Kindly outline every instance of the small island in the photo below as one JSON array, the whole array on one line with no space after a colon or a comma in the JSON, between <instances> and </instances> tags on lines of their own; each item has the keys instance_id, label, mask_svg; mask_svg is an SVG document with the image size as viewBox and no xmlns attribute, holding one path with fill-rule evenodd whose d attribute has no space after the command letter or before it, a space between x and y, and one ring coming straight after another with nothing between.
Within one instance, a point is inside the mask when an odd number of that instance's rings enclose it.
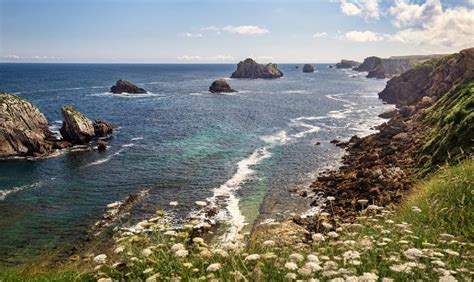
<instances>
[{"instance_id":1,"label":"small island","mask_svg":"<svg viewBox=\"0 0 474 282\"><path fill-rule=\"evenodd\" d=\"M305 64L303 68L303 72L306 73L313 73L315 70L314 66L310 64Z\"/></svg>"},{"instance_id":2,"label":"small island","mask_svg":"<svg viewBox=\"0 0 474 282\"><path fill-rule=\"evenodd\" d=\"M230 85L228 84L226 80L221 78L222 79L215 80L211 85L209 88L209 92L214 93L230 93L237 92L236 90L232 89Z\"/></svg>"},{"instance_id":3,"label":"small island","mask_svg":"<svg viewBox=\"0 0 474 282\"><path fill-rule=\"evenodd\" d=\"M116 94L120 94L124 93L131 94L146 94L147 92L145 89L141 88L130 82L129 81L120 79L115 83L117 84L111 87L111 93Z\"/></svg>"},{"instance_id":4,"label":"small island","mask_svg":"<svg viewBox=\"0 0 474 282\"><path fill-rule=\"evenodd\" d=\"M262 78L264 79L279 78L283 76L283 71L279 70L277 65L272 63L266 64L268 65L259 64L252 59L248 57L246 60L239 62L237 66L237 70L232 73L231 78L240 78L255 79Z\"/></svg>"}]
</instances>

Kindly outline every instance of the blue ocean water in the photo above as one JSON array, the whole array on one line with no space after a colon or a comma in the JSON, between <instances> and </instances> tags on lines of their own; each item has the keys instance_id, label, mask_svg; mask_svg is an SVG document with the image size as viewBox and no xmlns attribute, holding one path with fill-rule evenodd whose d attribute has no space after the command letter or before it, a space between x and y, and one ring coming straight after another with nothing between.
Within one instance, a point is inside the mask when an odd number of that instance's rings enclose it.
<instances>
[{"instance_id":1,"label":"blue ocean water","mask_svg":"<svg viewBox=\"0 0 474 282\"><path fill-rule=\"evenodd\" d=\"M108 142L110 147L106 152L72 149L52 158L34 161L0 161L0 264L17 264L42 253L74 242L84 236L84 232L101 217L107 204L124 198L131 193L148 191L143 200L132 209L130 221L136 221L153 215L157 209L165 209L178 219L184 218L196 209L195 200L224 201L222 216L234 229L250 228L255 220L282 218L304 205L299 198L288 193L288 188L307 184L321 168L335 164L340 157L341 150L328 142L333 139L346 139L355 134L361 136L373 132L370 128L382 122L376 115L388 108L377 99L377 93L383 89L386 81L367 79L361 74L346 70L331 69L326 65L316 65L316 73L303 73L292 64L279 65L285 75L279 80L227 80L239 92L231 95L210 94L207 90L212 81L220 77L229 77L236 65L66 64L0 64L0 91L13 92L33 103L45 114L53 130L58 130L61 123L60 107L65 104L72 105L92 119L102 118L111 121L115 126L114 136ZM127 79L148 90L147 95L113 95L107 92L117 79ZM178 207L170 209L169 201L178 201Z\"/></svg>"}]
</instances>

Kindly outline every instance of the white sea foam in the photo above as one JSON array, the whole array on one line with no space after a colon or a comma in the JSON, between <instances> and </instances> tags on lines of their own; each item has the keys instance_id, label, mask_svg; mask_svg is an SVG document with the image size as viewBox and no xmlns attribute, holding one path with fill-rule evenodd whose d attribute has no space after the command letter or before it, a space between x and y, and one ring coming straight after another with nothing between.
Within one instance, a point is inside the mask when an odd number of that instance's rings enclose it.
<instances>
[{"instance_id":1,"label":"white sea foam","mask_svg":"<svg viewBox=\"0 0 474 282\"><path fill-rule=\"evenodd\" d=\"M242 184L246 181L253 175L254 171L252 167L258 164L263 160L272 157L267 147L263 147L256 150L248 157L242 160L237 163L237 171L232 177L223 184L213 190L213 196L207 199L211 204L216 205L218 198L226 198L226 208L225 213L219 213L218 216L220 220L224 220L230 224L229 228L222 237L223 238L222 242L225 243L235 241L239 233L245 225L245 218L241 212L239 206L239 199L236 195L236 192L240 189Z\"/></svg>"},{"instance_id":2,"label":"white sea foam","mask_svg":"<svg viewBox=\"0 0 474 282\"><path fill-rule=\"evenodd\" d=\"M310 92L307 90L285 90L287 91L282 91L282 93L287 94L306 94Z\"/></svg>"},{"instance_id":3,"label":"white sea foam","mask_svg":"<svg viewBox=\"0 0 474 282\"><path fill-rule=\"evenodd\" d=\"M143 98L152 97L165 98L168 96L164 95L150 92L142 94L134 94L126 93L116 94L109 92L100 92L98 93L94 93L86 95L86 96L97 97L108 97L127 98Z\"/></svg>"},{"instance_id":4,"label":"white sea foam","mask_svg":"<svg viewBox=\"0 0 474 282\"><path fill-rule=\"evenodd\" d=\"M340 98L342 96L346 95L345 93L342 93L338 94L329 94L324 96L328 98L333 100L338 101L349 104L350 105L354 106L358 105L358 104L349 100Z\"/></svg>"},{"instance_id":5,"label":"white sea foam","mask_svg":"<svg viewBox=\"0 0 474 282\"><path fill-rule=\"evenodd\" d=\"M260 139L265 142L269 144L285 144L293 139L288 136L286 131L283 130L271 135L269 135L261 136Z\"/></svg>"},{"instance_id":6,"label":"white sea foam","mask_svg":"<svg viewBox=\"0 0 474 282\"><path fill-rule=\"evenodd\" d=\"M135 137L131 139L131 141L135 141L142 140L145 138L141 136L139 137Z\"/></svg>"},{"instance_id":7,"label":"white sea foam","mask_svg":"<svg viewBox=\"0 0 474 282\"><path fill-rule=\"evenodd\" d=\"M135 143L126 143L128 144L123 144L120 149L104 158L97 160L81 167L81 168L85 168L105 163L109 161L114 157L119 155L128 148L135 146ZM131 141L141 140L144 138L142 137L134 137L136 138L132 138Z\"/></svg>"},{"instance_id":8,"label":"white sea foam","mask_svg":"<svg viewBox=\"0 0 474 282\"><path fill-rule=\"evenodd\" d=\"M5 199L8 195L13 194L26 189L35 188L41 187L43 184L44 183L40 181L29 185L25 185L21 186L13 187L11 189L5 190L0 190L0 201Z\"/></svg>"}]
</instances>

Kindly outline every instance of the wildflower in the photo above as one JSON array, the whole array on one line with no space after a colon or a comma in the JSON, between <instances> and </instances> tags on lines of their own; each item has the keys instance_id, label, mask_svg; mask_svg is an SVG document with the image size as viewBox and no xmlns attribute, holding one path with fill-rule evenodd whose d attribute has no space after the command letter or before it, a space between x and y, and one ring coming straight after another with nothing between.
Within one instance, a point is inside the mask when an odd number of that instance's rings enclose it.
<instances>
[{"instance_id":1,"label":"wildflower","mask_svg":"<svg viewBox=\"0 0 474 282\"><path fill-rule=\"evenodd\" d=\"M233 277L234 275L235 280L237 281L246 280L245 276L239 271L231 271L230 273Z\"/></svg>"},{"instance_id":2,"label":"wildflower","mask_svg":"<svg viewBox=\"0 0 474 282\"><path fill-rule=\"evenodd\" d=\"M176 236L177 232L172 230L170 230L165 232L162 234L169 236Z\"/></svg>"},{"instance_id":3,"label":"wildflower","mask_svg":"<svg viewBox=\"0 0 474 282\"><path fill-rule=\"evenodd\" d=\"M157 273L149 277L144 281L148 282L157 282L159 277L160 277L160 273Z\"/></svg>"},{"instance_id":4,"label":"wildflower","mask_svg":"<svg viewBox=\"0 0 474 282\"><path fill-rule=\"evenodd\" d=\"M271 247L275 246L275 242L272 240L267 240L263 242L262 245L262 246L267 247Z\"/></svg>"},{"instance_id":5,"label":"wildflower","mask_svg":"<svg viewBox=\"0 0 474 282\"><path fill-rule=\"evenodd\" d=\"M414 212L419 213L423 212L422 211L419 207L415 206L412 206L411 210Z\"/></svg>"},{"instance_id":6,"label":"wildflower","mask_svg":"<svg viewBox=\"0 0 474 282\"><path fill-rule=\"evenodd\" d=\"M431 263L441 267L445 267L445 263L444 263L440 260L435 260L431 262Z\"/></svg>"},{"instance_id":7,"label":"wildflower","mask_svg":"<svg viewBox=\"0 0 474 282\"><path fill-rule=\"evenodd\" d=\"M460 256L459 252L454 251L450 249L445 249L444 252L449 255L456 256Z\"/></svg>"},{"instance_id":8,"label":"wildflower","mask_svg":"<svg viewBox=\"0 0 474 282\"><path fill-rule=\"evenodd\" d=\"M193 243L200 244L204 244L204 239L200 237L196 237L192 239Z\"/></svg>"},{"instance_id":9,"label":"wildflower","mask_svg":"<svg viewBox=\"0 0 474 282\"><path fill-rule=\"evenodd\" d=\"M440 277L439 281L442 282L455 282L457 281L452 275L448 273L443 273L445 274L441 277Z\"/></svg>"},{"instance_id":10,"label":"wildflower","mask_svg":"<svg viewBox=\"0 0 474 282\"><path fill-rule=\"evenodd\" d=\"M416 259L423 256L423 252L418 249L414 248L407 249L409 250L404 251L404 255L409 259Z\"/></svg>"},{"instance_id":11,"label":"wildflower","mask_svg":"<svg viewBox=\"0 0 474 282\"><path fill-rule=\"evenodd\" d=\"M441 236L439 237L442 237L450 239L454 238L455 236L450 234L444 233L439 235Z\"/></svg>"},{"instance_id":12,"label":"wildflower","mask_svg":"<svg viewBox=\"0 0 474 282\"><path fill-rule=\"evenodd\" d=\"M145 274L149 273L153 271L153 268L148 268L144 270L143 273L144 274Z\"/></svg>"},{"instance_id":13,"label":"wildflower","mask_svg":"<svg viewBox=\"0 0 474 282\"><path fill-rule=\"evenodd\" d=\"M410 242L406 240L401 240L397 243L402 244L409 244Z\"/></svg>"},{"instance_id":14,"label":"wildflower","mask_svg":"<svg viewBox=\"0 0 474 282\"><path fill-rule=\"evenodd\" d=\"M332 261L326 261L324 264L324 270L332 270L330 269L334 270L338 268L338 264L336 262Z\"/></svg>"},{"instance_id":15,"label":"wildflower","mask_svg":"<svg viewBox=\"0 0 474 282\"><path fill-rule=\"evenodd\" d=\"M361 261L357 260L351 260L350 259L349 264L354 265L356 266L361 265Z\"/></svg>"},{"instance_id":16,"label":"wildflower","mask_svg":"<svg viewBox=\"0 0 474 282\"><path fill-rule=\"evenodd\" d=\"M196 201L195 204L202 207L206 206L208 204L204 201Z\"/></svg>"},{"instance_id":17,"label":"wildflower","mask_svg":"<svg viewBox=\"0 0 474 282\"><path fill-rule=\"evenodd\" d=\"M339 237L339 234L335 232L331 231L333 232L328 232L327 235L332 238L336 238Z\"/></svg>"},{"instance_id":18,"label":"wildflower","mask_svg":"<svg viewBox=\"0 0 474 282\"><path fill-rule=\"evenodd\" d=\"M325 239L324 235L323 235L320 233L316 233L312 235L312 240L317 242L321 241L325 241Z\"/></svg>"},{"instance_id":19,"label":"wildflower","mask_svg":"<svg viewBox=\"0 0 474 282\"><path fill-rule=\"evenodd\" d=\"M314 262L310 262L312 261L308 262L304 265L304 267L309 268L313 271L315 272L318 271L322 270L322 268L318 263Z\"/></svg>"},{"instance_id":20,"label":"wildflower","mask_svg":"<svg viewBox=\"0 0 474 282\"><path fill-rule=\"evenodd\" d=\"M386 220L385 222L391 224L395 223L393 222L395 221L388 219L390 220ZM384 279L385 279L385 278L384 277Z\"/></svg>"},{"instance_id":21,"label":"wildflower","mask_svg":"<svg viewBox=\"0 0 474 282\"><path fill-rule=\"evenodd\" d=\"M173 201L169 202L169 205L173 207L175 207L179 204L178 203L177 201Z\"/></svg>"},{"instance_id":22,"label":"wildflower","mask_svg":"<svg viewBox=\"0 0 474 282\"><path fill-rule=\"evenodd\" d=\"M272 259L277 257L277 255L272 252L268 252L264 254L263 253L262 258L267 259Z\"/></svg>"},{"instance_id":23,"label":"wildflower","mask_svg":"<svg viewBox=\"0 0 474 282\"><path fill-rule=\"evenodd\" d=\"M298 271L299 274L303 276L310 276L312 274L313 270L310 268L305 266L301 268Z\"/></svg>"},{"instance_id":24,"label":"wildflower","mask_svg":"<svg viewBox=\"0 0 474 282\"><path fill-rule=\"evenodd\" d=\"M184 250L179 250L175 252L175 256L180 257L186 257L189 253L188 251L183 249Z\"/></svg>"},{"instance_id":25,"label":"wildflower","mask_svg":"<svg viewBox=\"0 0 474 282\"><path fill-rule=\"evenodd\" d=\"M285 279L286 278L290 280L295 280L297 279L297 275L294 273L288 273L285 275Z\"/></svg>"},{"instance_id":26,"label":"wildflower","mask_svg":"<svg viewBox=\"0 0 474 282\"><path fill-rule=\"evenodd\" d=\"M343 243L343 244L348 246L352 246L357 244L357 242L353 240L345 240Z\"/></svg>"},{"instance_id":27,"label":"wildflower","mask_svg":"<svg viewBox=\"0 0 474 282\"><path fill-rule=\"evenodd\" d=\"M426 242L424 242L423 241L422 246L427 247L434 247L437 245Z\"/></svg>"},{"instance_id":28,"label":"wildflower","mask_svg":"<svg viewBox=\"0 0 474 282\"><path fill-rule=\"evenodd\" d=\"M221 269L221 264L219 263L215 263L211 264L208 266L206 270L209 272L213 272L217 271Z\"/></svg>"},{"instance_id":29,"label":"wildflower","mask_svg":"<svg viewBox=\"0 0 474 282\"><path fill-rule=\"evenodd\" d=\"M212 253L207 249L203 249L199 254L200 257L203 258L208 258L212 257Z\"/></svg>"},{"instance_id":30,"label":"wildflower","mask_svg":"<svg viewBox=\"0 0 474 282\"><path fill-rule=\"evenodd\" d=\"M104 254L100 254L98 255L93 258L93 262L97 264L103 264L105 263L107 259L107 255Z\"/></svg>"},{"instance_id":31,"label":"wildflower","mask_svg":"<svg viewBox=\"0 0 474 282\"><path fill-rule=\"evenodd\" d=\"M147 257L151 255L152 254L152 250L148 248L145 249L144 248L141 252L141 254L143 257Z\"/></svg>"},{"instance_id":32,"label":"wildflower","mask_svg":"<svg viewBox=\"0 0 474 282\"><path fill-rule=\"evenodd\" d=\"M311 254L307 256L307 260L311 262L315 262L319 263L319 260L317 256L312 254Z\"/></svg>"},{"instance_id":33,"label":"wildflower","mask_svg":"<svg viewBox=\"0 0 474 282\"><path fill-rule=\"evenodd\" d=\"M354 259L359 259L360 257L360 253L356 251L354 251L348 250L350 251L346 251L343 255L343 256L345 260Z\"/></svg>"},{"instance_id":34,"label":"wildflower","mask_svg":"<svg viewBox=\"0 0 474 282\"><path fill-rule=\"evenodd\" d=\"M321 256L321 258L320 256L321 260L324 260L327 261L331 259L327 256Z\"/></svg>"},{"instance_id":35,"label":"wildflower","mask_svg":"<svg viewBox=\"0 0 474 282\"><path fill-rule=\"evenodd\" d=\"M324 222L322 223L323 227L325 227L327 229L331 229L333 227L330 223Z\"/></svg>"},{"instance_id":36,"label":"wildflower","mask_svg":"<svg viewBox=\"0 0 474 282\"><path fill-rule=\"evenodd\" d=\"M193 264L188 262L184 263L183 262L183 266L187 268L192 268L193 266Z\"/></svg>"},{"instance_id":37,"label":"wildflower","mask_svg":"<svg viewBox=\"0 0 474 282\"><path fill-rule=\"evenodd\" d=\"M388 238L382 238L382 241L387 242L391 242L392 240Z\"/></svg>"},{"instance_id":38,"label":"wildflower","mask_svg":"<svg viewBox=\"0 0 474 282\"><path fill-rule=\"evenodd\" d=\"M358 203L363 204L367 204L368 202L369 201L365 199L362 199L358 200Z\"/></svg>"},{"instance_id":39,"label":"wildflower","mask_svg":"<svg viewBox=\"0 0 474 282\"><path fill-rule=\"evenodd\" d=\"M301 254L295 253L294 253L289 256L290 260L295 261L303 261L304 259L304 258Z\"/></svg>"},{"instance_id":40,"label":"wildflower","mask_svg":"<svg viewBox=\"0 0 474 282\"><path fill-rule=\"evenodd\" d=\"M124 251L124 247L120 246L118 247L114 250L115 255L116 254L118 254L123 252Z\"/></svg>"},{"instance_id":41,"label":"wildflower","mask_svg":"<svg viewBox=\"0 0 474 282\"><path fill-rule=\"evenodd\" d=\"M395 272L406 272L406 273L410 272L411 268L409 266L402 264L398 265L393 265L389 267L390 269L391 270Z\"/></svg>"},{"instance_id":42,"label":"wildflower","mask_svg":"<svg viewBox=\"0 0 474 282\"><path fill-rule=\"evenodd\" d=\"M335 201L335 197L332 196L328 196L327 199L329 201Z\"/></svg>"},{"instance_id":43,"label":"wildflower","mask_svg":"<svg viewBox=\"0 0 474 282\"><path fill-rule=\"evenodd\" d=\"M378 210L383 208L376 205L370 205L366 208L369 210Z\"/></svg>"},{"instance_id":44,"label":"wildflower","mask_svg":"<svg viewBox=\"0 0 474 282\"><path fill-rule=\"evenodd\" d=\"M213 252L212 253L219 255L222 257L228 257L228 253L225 250L221 249L215 249L211 251Z\"/></svg>"},{"instance_id":45,"label":"wildflower","mask_svg":"<svg viewBox=\"0 0 474 282\"><path fill-rule=\"evenodd\" d=\"M298 269L298 267L296 263L292 262L289 262L285 263L285 268L289 269L290 270L294 270Z\"/></svg>"},{"instance_id":46,"label":"wildflower","mask_svg":"<svg viewBox=\"0 0 474 282\"><path fill-rule=\"evenodd\" d=\"M334 278L329 281L331 282L343 282L347 281L343 278L337 277L338 278Z\"/></svg>"},{"instance_id":47,"label":"wildflower","mask_svg":"<svg viewBox=\"0 0 474 282\"><path fill-rule=\"evenodd\" d=\"M113 282L113 279L111 278L101 278L96 281L98 282Z\"/></svg>"},{"instance_id":48,"label":"wildflower","mask_svg":"<svg viewBox=\"0 0 474 282\"><path fill-rule=\"evenodd\" d=\"M178 251L179 250L185 250L185 246L181 243L176 243L178 244L174 244L171 248L171 251L174 252Z\"/></svg>"},{"instance_id":49,"label":"wildflower","mask_svg":"<svg viewBox=\"0 0 474 282\"><path fill-rule=\"evenodd\" d=\"M391 282L395 281L393 278L385 277L383 279L382 277L382 282Z\"/></svg>"},{"instance_id":50,"label":"wildflower","mask_svg":"<svg viewBox=\"0 0 474 282\"><path fill-rule=\"evenodd\" d=\"M369 273L365 272L362 276L360 276L358 281L369 282L370 280L370 282L374 281L373 282L377 281L378 277L379 276L374 273Z\"/></svg>"},{"instance_id":51,"label":"wildflower","mask_svg":"<svg viewBox=\"0 0 474 282\"><path fill-rule=\"evenodd\" d=\"M252 254L247 256L246 255L245 261L251 261L258 260L262 257L258 254Z\"/></svg>"}]
</instances>

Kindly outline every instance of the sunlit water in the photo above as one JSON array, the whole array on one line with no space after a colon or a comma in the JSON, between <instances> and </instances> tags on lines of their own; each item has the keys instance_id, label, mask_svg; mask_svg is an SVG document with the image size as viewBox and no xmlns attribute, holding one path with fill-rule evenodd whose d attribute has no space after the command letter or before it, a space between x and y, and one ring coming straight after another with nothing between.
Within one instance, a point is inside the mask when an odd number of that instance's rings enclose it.
<instances>
[{"instance_id":1,"label":"sunlit water","mask_svg":"<svg viewBox=\"0 0 474 282\"><path fill-rule=\"evenodd\" d=\"M144 199L132 209L131 221L136 221L153 215L158 208L168 210L178 219L186 217L196 209L195 201L207 199L210 203L224 200L225 206L219 216L230 224L229 234L248 228L256 220L283 218L293 211L290 204L300 200L287 192L289 188L307 184L322 167L335 164L342 152L328 141L335 139L346 139L355 134L360 136L370 133L370 128L382 121L376 115L386 109L376 95L385 85L385 80L370 80L351 71L331 69L326 65L316 65L318 72L305 74L291 65L280 65L285 77L274 80L228 80L232 87L240 91L232 95L209 94L207 90L212 81L220 77L229 77L235 65L99 65L0 64L0 91L14 92L35 104L47 116L53 130L58 130L60 125L60 107L65 104L72 105L92 119L105 118L115 125L114 137L108 141L110 147L104 154L94 150L71 150L56 157L37 161L0 161L0 263L5 264L19 263L45 251L60 247L80 239L91 225L100 218L107 204L124 198L131 193L149 190ZM110 87L120 78L130 80L151 92L145 95L113 95L108 93ZM167 204L171 201L179 201L178 207L172 208Z\"/></svg>"}]
</instances>

